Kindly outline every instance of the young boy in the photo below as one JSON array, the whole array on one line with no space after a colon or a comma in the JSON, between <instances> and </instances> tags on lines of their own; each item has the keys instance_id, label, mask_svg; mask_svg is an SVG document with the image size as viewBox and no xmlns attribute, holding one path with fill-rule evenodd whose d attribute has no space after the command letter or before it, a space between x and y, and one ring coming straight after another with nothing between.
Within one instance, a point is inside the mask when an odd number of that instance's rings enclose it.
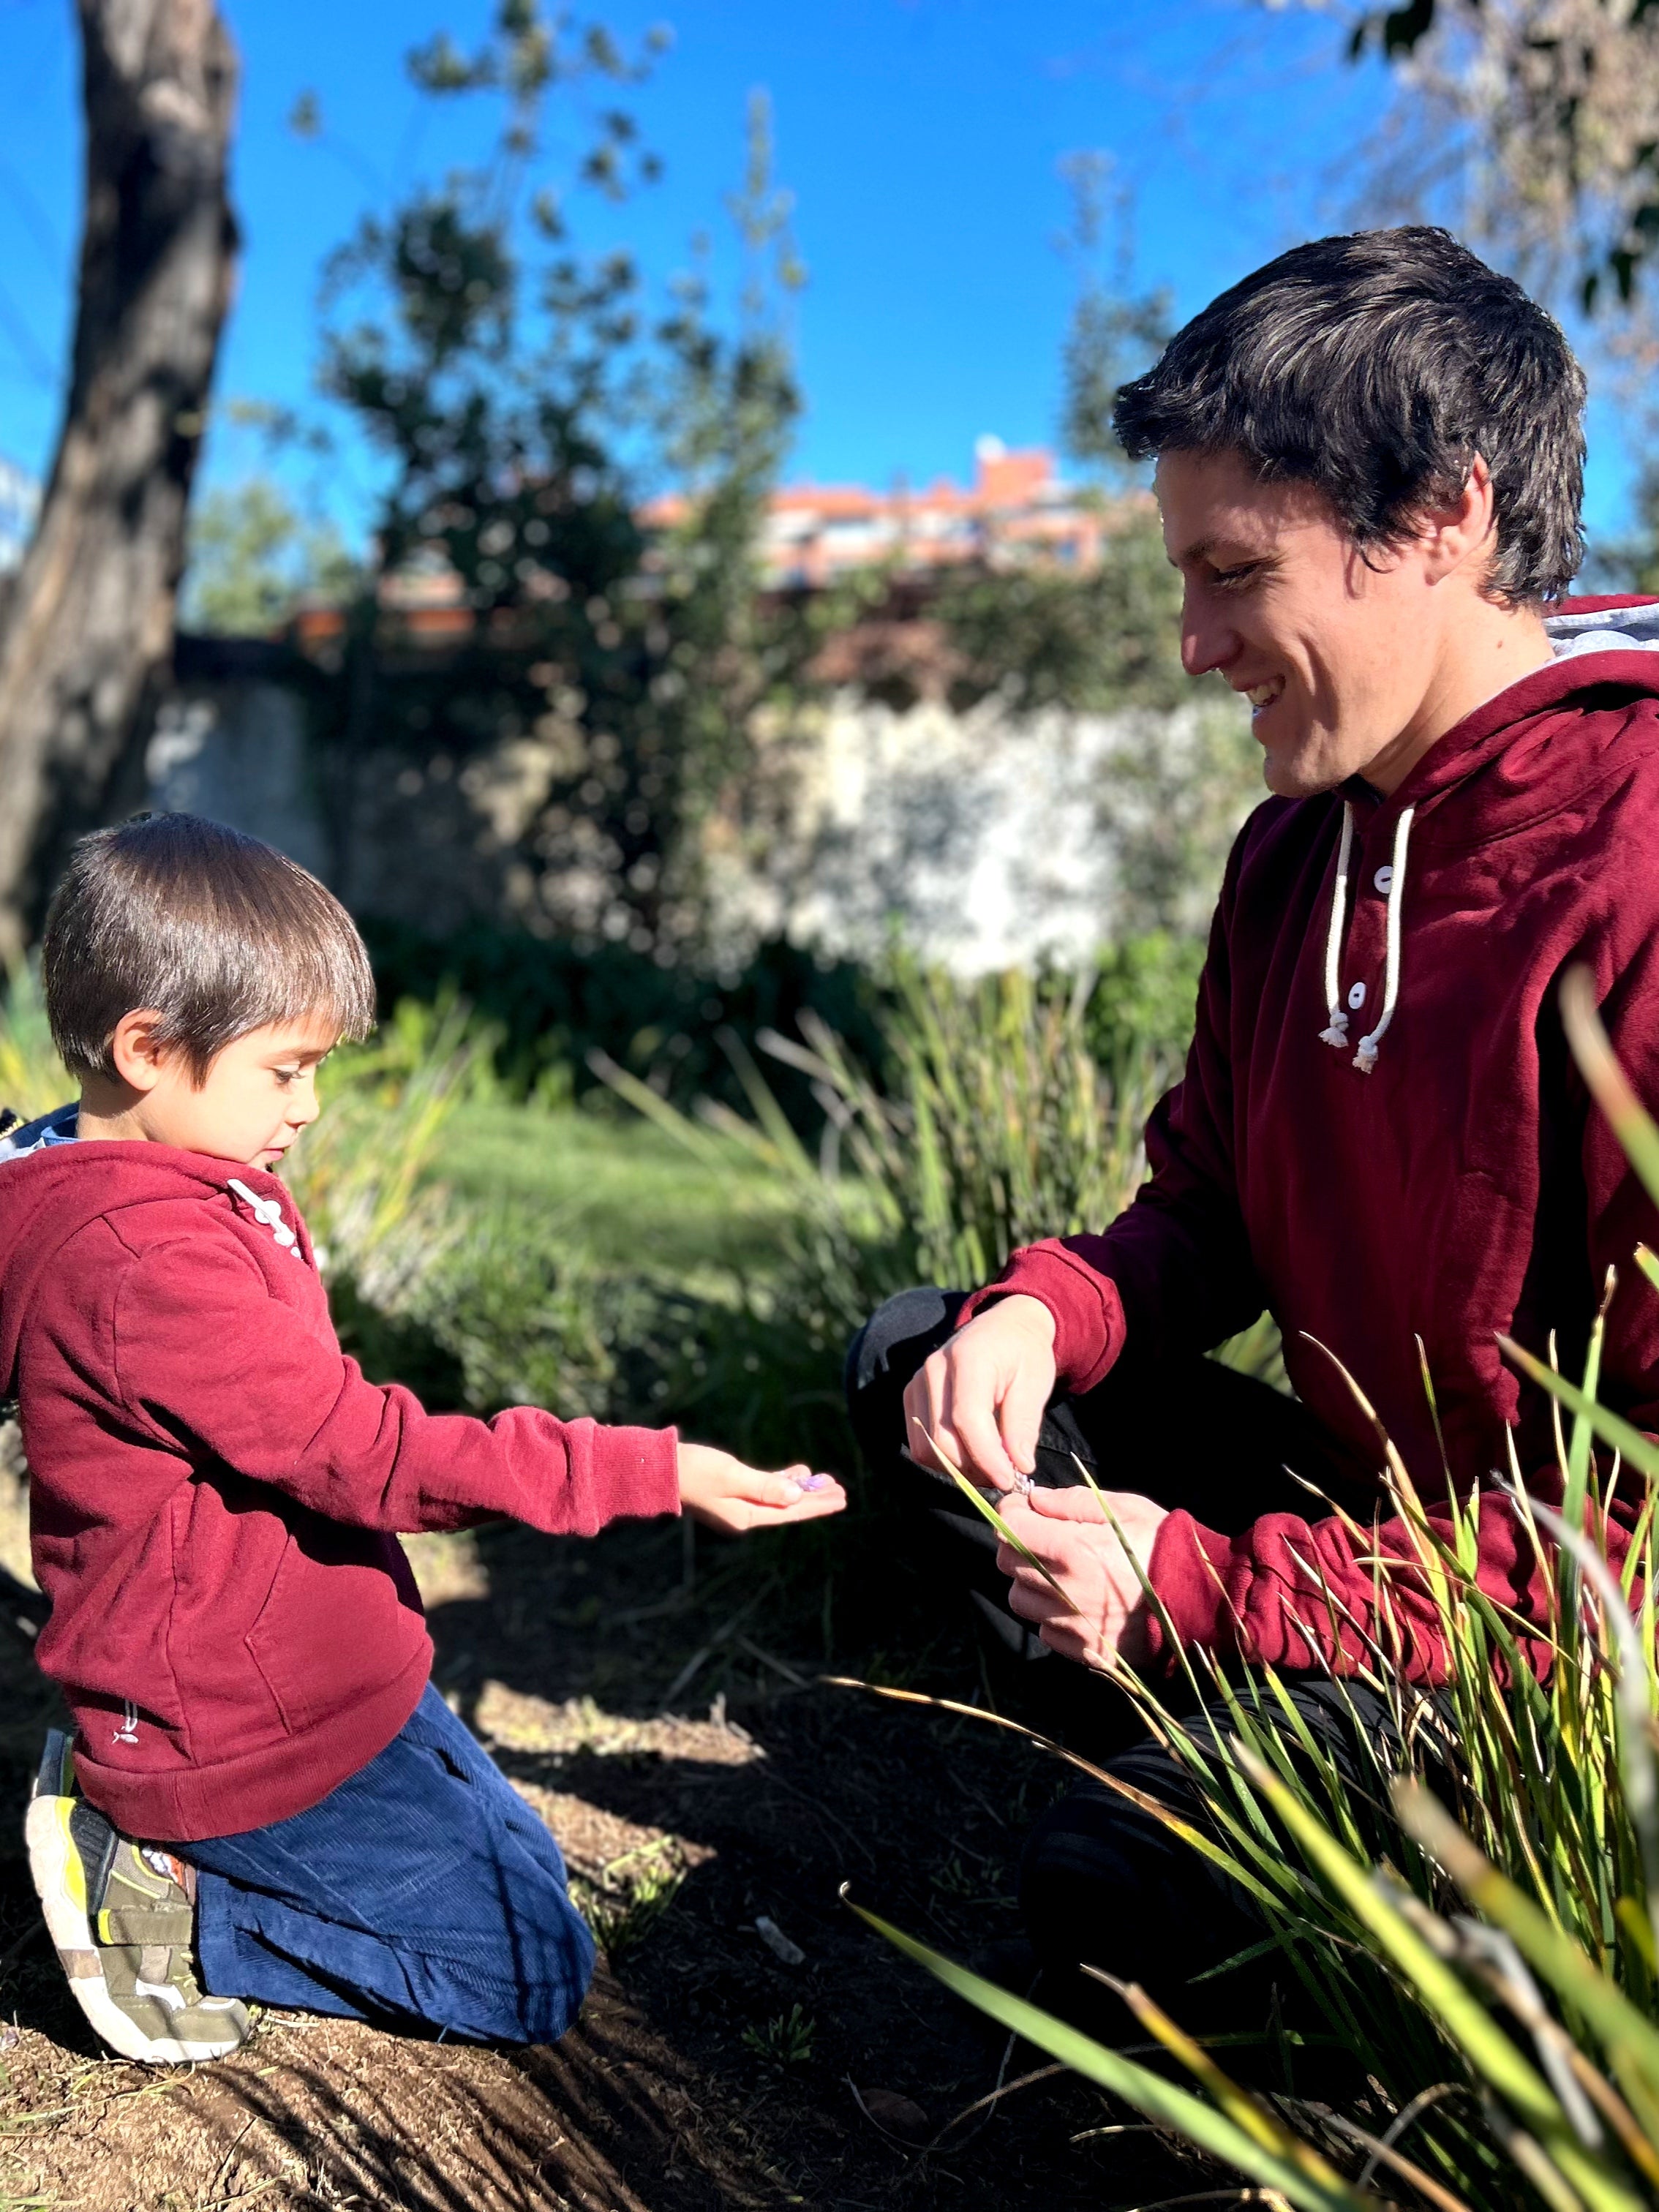
<instances>
[{"instance_id":1,"label":"young boy","mask_svg":"<svg viewBox=\"0 0 1659 2212\"><path fill-rule=\"evenodd\" d=\"M247 2035L246 1999L505 2042L556 2040L580 2008L595 1955L554 1841L430 1686L431 1644L396 1531L454 1530L506 1515L550 1534L592 1534L614 1518L683 1511L732 1533L839 1511L842 1490L802 1467L767 1474L665 1431L601 1426L520 1407L489 1420L427 1414L406 1389L371 1385L337 1345L306 1229L274 1169L319 1110L315 1071L336 1043L370 1030L374 999L366 951L344 908L308 873L262 843L191 816L163 814L92 836L79 845L47 918L42 978L54 1038L81 1097L0 1143L0 1397L16 1396L31 1477L33 1560L52 1609L37 1650L75 1718L76 1741L53 1732L27 1818L31 1870L71 1987L100 2038L125 2057L168 2063L222 2056Z\"/></svg>"}]
</instances>

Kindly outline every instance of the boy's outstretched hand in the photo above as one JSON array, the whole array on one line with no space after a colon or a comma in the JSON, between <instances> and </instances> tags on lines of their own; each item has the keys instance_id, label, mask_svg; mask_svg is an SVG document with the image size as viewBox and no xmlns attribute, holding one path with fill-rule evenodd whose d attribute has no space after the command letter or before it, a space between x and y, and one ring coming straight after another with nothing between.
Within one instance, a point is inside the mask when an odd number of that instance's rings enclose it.
<instances>
[{"instance_id":1,"label":"boy's outstretched hand","mask_svg":"<svg viewBox=\"0 0 1659 2212\"><path fill-rule=\"evenodd\" d=\"M679 1492L682 1510L701 1523L732 1534L839 1513L848 1503L843 1487L830 1476L813 1474L804 1463L777 1472L757 1471L718 1448L681 1443L678 1448Z\"/></svg>"}]
</instances>

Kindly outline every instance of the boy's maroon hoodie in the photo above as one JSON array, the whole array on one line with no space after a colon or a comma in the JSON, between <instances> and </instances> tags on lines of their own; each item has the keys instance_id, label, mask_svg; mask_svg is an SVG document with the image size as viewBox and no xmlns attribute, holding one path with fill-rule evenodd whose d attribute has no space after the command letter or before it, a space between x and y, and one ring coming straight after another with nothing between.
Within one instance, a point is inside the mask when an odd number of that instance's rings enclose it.
<instances>
[{"instance_id":1,"label":"boy's maroon hoodie","mask_svg":"<svg viewBox=\"0 0 1659 2212\"><path fill-rule=\"evenodd\" d=\"M281 1182L244 1166L140 1142L58 1144L0 1165L0 1396L17 1396L31 1479L33 1561L52 1610L36 1649L78 1723L77 1767L85 1792L125 1833L182 1843L258 1826L307 1808L383 1749L412 1712L427 1681L432 1648L396 1531L454 1530L504 1515L547 1532L591 1534L613 1517L678 1510L674 1433L564 1421L528 1407L483 1420L427 1414L406 1389L371 1386L338 1346L306 1232Z\"/></svg>"},{"instance_id":2,"label":"boy's maroon hoodie","mask_svg":"<svg viewBox=\"0 0 1659 2212\"><path fill-rule=\"evenodd\" d=\"M1383 799L1358 780L1329 796L1261 805L1234 844L1212 930L1185 1079L1155 1110L1146 1137L1152 1177L1109 1230L1028 1248L963 1312L1013 1290L1037 1297L1054 1316L1060 1377L1074 1392L1099 1382L1128 1340L1153 1351L1210 1348L1269 1307L1281 1325L1289 1376L1346 1459L1338 1500L1367 1526L1359 1540L1337 1519L1273 1513L1228 1537L1176 1510L1161 1528L1149 1574L1180 1640L1292 1667L1357 1662L1358 1631L1334 1629L1318 1574L1361 1624L1374 1615L1370 1535L1381 1455L1372 1430L1328 1355L1341 1360L1376 1410L1426 1500L1447 1486L1418 1348L1433 1380L1449 1469L1461 1495L1481 1485L1480 1581L1510 1603L1535 1607L1529 1547L1493 1478L1507 1469L1510 1425L1528 1486L1547 1499L1559 1493L1547 1403L1500 1355L1500 1330L1542 1357L1555 1330L1564 1370L1577 1374L1607 1267L1620 1271L1603 1351L1601 1396L1645 1431L1659 1431L1659 1301L1632 1262L1638 1241L1659 1243L1659 1222L1577 1074L1563 1042L1556 991L1565 969L1586 963L1619 1058L1650 1108L1659 1103L1659 601L1571 601L1549 624L1559 658L1492 698L1437 743L1396 793ZM1433 1680L1443 1664L1430 1607L1410 1601L1413 1673ZM1346 807L1352 823L1345 902L1337 896ZM1398 934L1394 990L1388 989L1390 893ZM1141 1487L1136 1468L1109 1469L1121 1488ZM1407 1550L1399 1528L1383 1529L1385 1549Z\"/></svg>"}]
</instances>

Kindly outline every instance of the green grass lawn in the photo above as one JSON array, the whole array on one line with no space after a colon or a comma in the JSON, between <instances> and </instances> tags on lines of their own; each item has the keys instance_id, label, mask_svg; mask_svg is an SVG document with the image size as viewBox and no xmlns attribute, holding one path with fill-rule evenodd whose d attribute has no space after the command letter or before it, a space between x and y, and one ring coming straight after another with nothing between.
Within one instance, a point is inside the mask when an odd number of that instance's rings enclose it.
<instances>
[{"instance_id":1,"label":"green grass lawn","mask_svg":"<svg viewBox=\"0 0 1659 2212\"><path fill-rule=\"evenodd\" d=\"M579 1247L599 1266L699 1277L710 1268L763 1275L776 1265L793 1207L781 1180L744 1160L735 1146L720 1170L705 1164L642 1119L577 1109L542 1112L501 1103L472 1108L453 1128L435 1171L464 1204L544 1212L549 1234Z\"/></svg>"}]
</instances>

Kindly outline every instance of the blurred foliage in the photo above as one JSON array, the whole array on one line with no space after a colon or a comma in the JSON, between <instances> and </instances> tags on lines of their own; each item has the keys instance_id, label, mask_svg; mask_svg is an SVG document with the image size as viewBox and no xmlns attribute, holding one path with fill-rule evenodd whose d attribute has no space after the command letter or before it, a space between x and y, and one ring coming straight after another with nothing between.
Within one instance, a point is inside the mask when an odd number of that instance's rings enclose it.
<instances>
[{"instance_id":1,"label":"blurred foliage","mask_svg":"<svg viewBox=\"0 0 1659 2212\"><path fill-rule=\"evenodd\" d=\"M587 1057L600 1051L681 1109L705 1096L739 1107L748 1097L732 1057L732 1042L753 1055L763 1031L796 1035L805 1013L827 1025L881 1086L891 1076L888 1023L897 997L893 971L822 957L781 939L767 940L740 969L724 971L659 963L617 945L587 951L478 923L441 941L392 923L365 925L383 1006L464 1000L491 1029L495 1074L517 1097L537 1091L550 1103L604 1089ZM1192 1029L1203 944L1181 931L1158 930L1128 939L1101 951L1084 1016L1089 1049L1114 1079L1143 1050L1171 1066L1183 1055ZM824 1110L800 1072L778 1063L771 1079L786 1118L803 1135L815 1140Z\"/></svg>"},{"instance_id":2,"label":"blurred foliage","mask_svg":"<svg viewBox=\"0 0 1659 2212\"><path fill-rule=\"evenodd\" d=\"M410 57L411 80L432 100L493 100L501 119L490 159L416 185L389 215L365 216L326 271L322 382L385 461L376 539L378 570L350 627L333 740L353 753L371 739L468 755L525 740L538 747L545 786L515 842L552 923L646 951L697 934L698 826L724 785L744 768L749 718L785 669L811 656L811 623L768 616L757 591L757 527L798 406L781 308L804 274L789 236L790 200L772 185L769 112L761 94L750 105L747 173L730 204L748 270L733 330L714 323L705 252L654 309L632 256L576 251L567 201L548 179L551 96L592 126L573 181L615 201L653 179L657 167L624 100L663 43L653 35L630 58L602 27L547 14L536 0L503 0L482 46L465 57L441 35ZM425 570L453 574L475 621L470 643L411 678L386 671L377 651L379 581ZM653 483L674 485L684 500L678 519L652 529L640 510Z\"/></svg>"},{"instance_id":3,"label":"blurred foliage","mask_svg":"<svg viewBox=\"0 0 1659 2212\"><path fill-rule=\"evenodd\" d=\"M1105 526L1098 568L1083 575L1035 566L946 575L930 605L963 666L952 687L952 702L963 707L994 692L1017 713L1053 707L1076 712L1110 712L1127 706L1172 710L1192 696L1180 659L1180 583L1164 553L1157 510L1111 428L1118 388L1156 358L1170 335L1171 303L1168 291L1135 289L1132 194L1115 179L1112 155L1090 150L1066 156L1060 167L1071 199L1071 222L1060 246L1077 273L1077 289L1062 349L1061 449L1096 482Z\"/></svg>"},{"instance_id":4,"label":"blurred foliage","mask_svg":"<svg viewBox=\"0 0 1659 2212\"><path fill-rule=\"evenodd\" d=\"M994 693L1015 712L1055 707L1072 711L1109 712L1133 705L1169 710L1186 702L1193 689L1180 660L1180 581L1166 558L1155 510L1149 501L1110 516L1097 568L1081 575L1049 568L951 572L942 579L928 605L963 665L950 695L959 708Z\"/></svg>"},{"instance_id":5,"label":"blurred foliage","mask_svg":"<svg viewBox=\"0 0 1659 2212\"><path fill-rule=\"evenodd\" d=\"M0 1109L9 1109L27 1122L75 1098L77 1086L65 1068L52 1039L36 969L21 963L10 972L0 1012Z\"/></svg>"},{"instance_id":6,"label":"blurred foliage","mask_svg":"<svg viewBox=\"0 0 1659 2212\"><path fill-rule=\"evenodd\" d=\"M1084 1030L1089 1050L1113 1080L1120 1083L1140 1055L1150 1055L1159 1066L1172 1073L1182 1063L1194 1028L1198 984L1205 955L1202 943L1191 936L1156 931L1102 950L1084 1011Z\"/></svg>"},{"instance_id":7,"label":"blurred foliage","mask_svg":"<svg viewBox=\"0 0 1659 2212\"><path fill-rule=\"evenodd\" d=\"M1587 313L1612 300L1629 309L1659 236L1659 11L1650 0L1526 0L1497 6L1486 0L1399 0L1398 5L1343 7L1347 55L1357 62L1374 52L1399 70L1402 111L1381 142L1387 149L1383 181L1394 201L1443 198L1449 177L1457 177L1463 199L1460 225L1486 235L1548 289L1570 289Z\"/></svg>"},{"instance_id":8,"label":"blurred foliage","mask_svg":"<svg viewBox=\"0 0 1659 2212\"><path fill-rule=\"evenodd\" d=\"M1120 478L1134 473L1112 427L1119 388L1155 361L1172 333L1173 297L1166 287L1139 291L1134 287L1133 197L1128 186L1115 179L1114 155L1094 149L1068 155L1060 162L1060 173L1072 198L1072 221L1064 247L1079 272L1079 285L1062 351L1064 392L1061 444L1074 461Z\"/></svg>"},{"instance_id":9,"label":"blurred foliage","mask_svg":"<svg viewBox=\"0 0 1659 2212\"><path fill-rule=\"evenodd\" d=\"M1593 542L1582 587L1595 591L1623 592L1659 597L1659 470L1650 461L1640 465L1631 493L1632 527L1624 536L1604 544Z\"/></svg>"},{"instance_id":10,"label":"blurred foliage","mask_svg":"<svg viewBox=\"0 0 1659 2212\"><path fill-rule=\"evenodd\" d=\"M228 635L259 636L276 633L302 604L344 605L360 586L357 568L332 525L306 520L275 482L256 476L237 487L212 489L192 504L188 565L181 592L179 623L186 630Z\"/></svg>"},{"instance_id":11,"label":"blurred foliage","mask_svg":"<svg viewBox=\"0 0 1659 2212\"><path fill-rule=\"evenodd\" d=\"M290 1152L283 1171L310 1228L325 1277L349 1278L361 1296L381 1300L392 1297L410 1276L427 1267L446 1235L447 1195L430 1178L455 1116L465 1104L493 1091L493 1033L447 994L436 1006L402 1003L365 1043L339 1047L319 1078L324 1112Z\"/></svg>"},{"instance_id":12,"label":"blurred foliage","mask_svg":"<svg viewBox=\"0 0 1659 2212\"><path fill-rule=\"evenodd\" d=\"M757 1040L769 1058L806 1079L824 1119L817 1148L803 1144L761 1069L733 1042L734 1061L749 1098L746 1114L706 1097L690 1116L617 1066L605 1071L618 1094L708 1165L718 1166L723 1146L738 1146L795 1194L800 1225L790 1290L813 1310L810 1334L847 1333L886 1295L919 1281L963 1287L990 1279L1018 1244L1109 1223L1129 1200L1146 1170L1139 1132L1165 1069L1146 1041L1119 1024L1117 1084L1091 1050L1089 1010L1097 987L1094 976L1035 978L1017 970L967 983L901 962L882 1025L888 1081L879 1083L821 1017L805 1009L793 1038L764 1029Z\"/></svg>"},{"instance_id":13,"label":"blurred foliage","mask_svg":"<svg viewBox=\"0 0 1659 2212\"><path fill-rule=\"evenodd\" d=\"M720 1038L728 1031L750 1045L762 1027L792 1030L802 1009L812 1007L866 1054L880 1054L877 1014L885 995L880 979L850 962L824 960L781 939L765 942L738 969L721 970L688 962L669 965L622 944L588 948L477 923L440 941L395 924L371 921L364 926L384 1006L411 997L434 1003L452 990L470 1002L496 1030L495 1065L503 1080L521 1095L541 1085L550 1098L603 1089L587 1065L590 1052L599 1049L684 1106L705 1091L738 1103L744 1097ZM785 1085L787 1109L804 1127L821 1118L803 1084Z\"/></svg>"}]
</instances>

